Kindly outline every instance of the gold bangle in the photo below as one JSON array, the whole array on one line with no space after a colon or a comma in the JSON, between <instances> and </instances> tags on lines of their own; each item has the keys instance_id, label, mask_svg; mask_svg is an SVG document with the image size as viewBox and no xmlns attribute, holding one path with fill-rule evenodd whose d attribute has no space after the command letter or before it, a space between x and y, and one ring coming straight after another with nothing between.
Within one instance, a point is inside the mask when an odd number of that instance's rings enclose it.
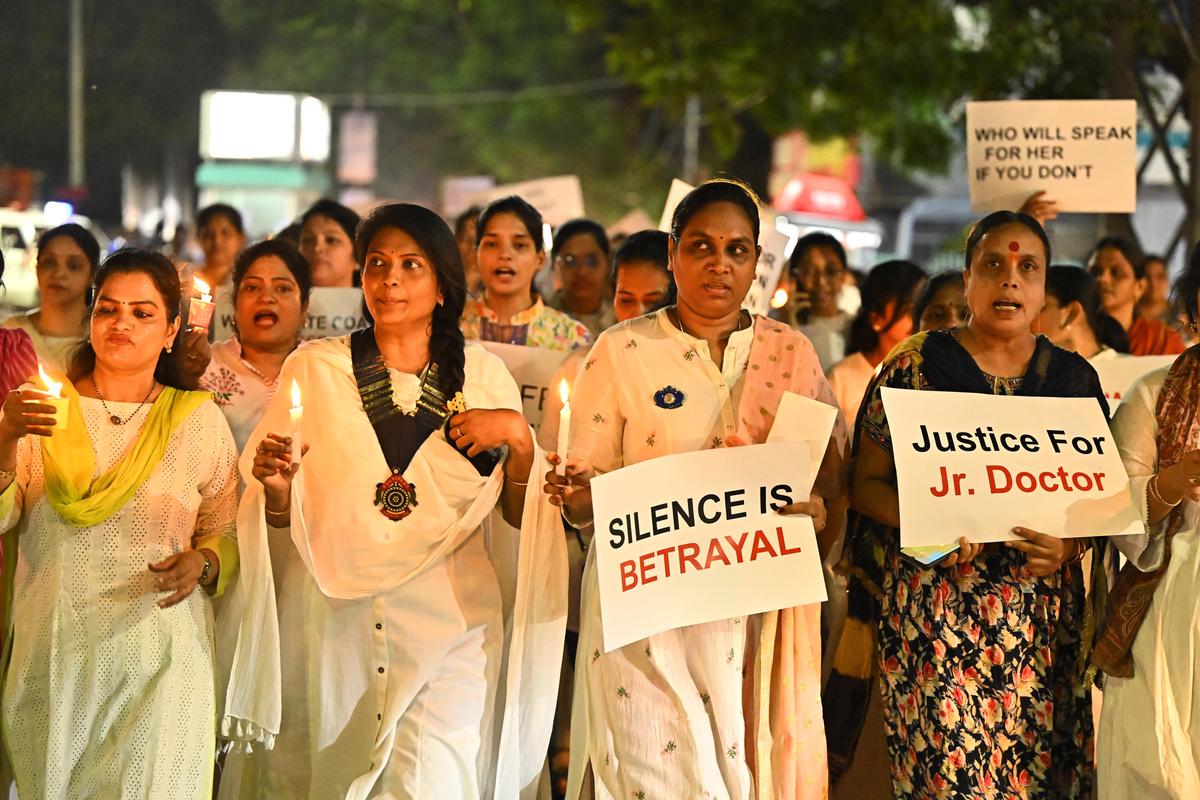
<instances>
[{"instance_id":1,"label":"gold bangle","mask_svg":"<svg viewBox=\"0 0 1200 800\"><path fill-rule=\"evenodd\" d=\"M1174 503L1169 503L1163 498L1158 490L1158 483L1159 473L1155 473L1149 480L1147 484L1147 490L1150 496L1161 505L1168 508L1173 508L1177 506L1182 502L1182 497Z\"/></svg>"},{"instance_id":2,"label":"gold bangle","mask_svg":"<svg viewBox=\"0 0 1200 800\"><path fill-rule=\"evenodd\" d=\"M13 470L7 470L0 468L0 482L8 480L15 481L17 474L15 466Z\"/></svg>"},{"instance_id":3,"label":"gold bangle","mask_svg":"<svg viewBox=\"0 0 1200 800\"><path fill-rule=\"evenodd\" d=\"M528 481L524 482L520 482L513 479L506 474L505 475L505 480L510 483L518 487L528 487Z\"/></svg>"},{"instance_id":4,"label":"gold bangle","mask_svg":"<svg viewBox=\"0 0 1200 800\"><path fill-rule=\"evenodd\" d=\"M277 520L290 518L290 507L282 511L274 511L264 505L264 510L267 517L277 519Z\"/></svg>"},{"instance_id":5,"label":"gold bangle","mask_svg":"<svg viewBox=\"0 0 1200 800\"><path fill-rule=\"evenodd\" d=\"M1077 538L1072 540L1075 544L1076 548L1076 553L1069 559L1063 562L1063 566L1069 566L1081 562L1086 554L1088 549L1085 545L1085 540Z\"/></svg>"}]
</instances>

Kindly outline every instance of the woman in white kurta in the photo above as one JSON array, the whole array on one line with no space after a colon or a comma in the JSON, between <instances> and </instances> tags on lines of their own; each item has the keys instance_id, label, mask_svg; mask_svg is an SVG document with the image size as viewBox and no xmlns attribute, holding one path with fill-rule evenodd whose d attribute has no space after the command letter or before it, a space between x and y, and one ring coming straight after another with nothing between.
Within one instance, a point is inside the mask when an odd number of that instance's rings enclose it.
<instances>
[{"instance_id":1,"label":"woman in white kurta","mask_svg":"<svg viewBox=\"0 0 1200 800\"><path fill-rule=\"evenodd\" d=\"M301 387L304 406L302 437L307 450L298 466L289 456L289 399L281 393L269 407L241 461L248 487L239 512L246 606L225 710L227 735L267 745L230 755L222 797L302 798L515 797L535 787L549 737L566 612L564 551L559 517L527 476L544 462L522 417L518 390L500 359L456 335L466 290L457 249L446 223L425 208L398 204L379 209L359 228L364 294L375 324L359 335L306 343L287 360L279 380ZM400 410L384 419L433 420L407 463L397 463L391 448L396 439L372 426L391 402ZM500 464L488 454L503 445L509 448ZM366 396L359 391L365 368L372 376ZM520 537L500 519L501 514L520 526Z\"/></svg>"},{"instance_id":2,"label":"woman in white kurta","mask_svg":"<svg viewBox=\"0 0 1200 800\"><path fill-rule=\"evenodd\" d=\"M1115 543L1129 560L1110 596L1110 618L1096 650L1098 661L1107 672L1097 745L1098 789L1102 800L1166 800L1170 798L1200 797L1200 695L1195 691L1200 669L1200 621L1194 611L1200 592L1200 442L1195 399L1200 390L1200 351L1194 345L1171 366L1152 372L1138 381L1116 411L1112 426L1137 506L1142 509L1148 535L1116 538Z\"/></svg>"},{"instance_id":3,"label":"woman in white kurta","mask_svg":"<svg viewBox=\"0 0 1200 800\"><path fill-rule=\"evenodd\" d=\"M766 615L742 616L665 631L604 654L593 548L584 577L568 797L824 798L828 782L820 701L820 606L805 606L789 616L795 641L794 662L771 687L772 658L767 656L764 682L760 630L767 630ZM678 286L679 305L617 325L601 335L585 363L572 396L571 461L602 473L659 456L764 441L784 389L835 404L810 342L785 327L738 310L755 272L758 213L749 191L732 182L710 182L681 202L673 222L672 265ZM844 429L840 422L818 493L836 493ZM778 720L746 699L768 697L775 710L781 685L791 696ZM824 506L817 497L785 511L815 514L818 531L823 526ZM572 489L566 502L571 515L590 515L590 504ZM747 752L747 742L764 743L765 725L771 725L764 751Z\"/></svg>"},{"instance_id":4,"label":"woman in white kurta","mask_svg":"<svg viewBox=\"0 0 1200 800\"><path fill-rule=\"evenodd\" d=\"M155 252L121 251L110 258L99 272L91 332L95 356L76 361L64 394L70 398L69 420L47 428L41 393L29 389L11 394L0 424L0 526L5 533L6 583L13 591L6 637L11 648L3 696L3 733L8 763L20 798L122 797L150 800L210 798L215 749L214 623L208 594L194 588L222 589L236 569L233 523L236 494L235 452L227 424L205 393L178 391L162 350L173 344L178 327L179 284L171 263Z\"/></svg>"},{"instance_id":5,"label":"woman in white kurta","mask_svg":"<svg viewBox=\"0 0 1200 800\"><path fill-rule=\"evenodd\" d=\"M295 349L305 317L311 282L310 266L300 252L286 242L276 239L256 243L238 255L233 274L234 302L237 334L213 346L210 361L198 384L209 391L227 418L240 453L277 390L279 373L286 358Z\"/></svg>"}]
</instances>

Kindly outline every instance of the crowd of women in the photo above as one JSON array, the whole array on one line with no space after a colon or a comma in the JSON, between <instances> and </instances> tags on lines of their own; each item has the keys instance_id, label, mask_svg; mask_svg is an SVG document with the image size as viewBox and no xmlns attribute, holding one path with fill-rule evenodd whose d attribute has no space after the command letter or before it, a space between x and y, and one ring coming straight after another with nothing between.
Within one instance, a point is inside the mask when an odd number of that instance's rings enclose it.
<instances>
[{"instance_id":1,"label":"crowd of women","mask_svg":"<svg viewBox=\"0 0 1200 800\"><path fill-rule=\"evenodd\" d=\"M1200 798L1200 703L1194 691L1200 630L1191 611L1200 592L1200 347L1185 348L1200 320L1200 254L1184 268L1168 301L1165 265L1120 239L1100 239L1082 267L1056 264L1043 222L1023 212L994 212L970 228L962 269L931 276L911 261L885 261L858 275L837 238L814 232L796 242L781 282L789 301L765 317L742 308L757 271L762 208L745 185L721 178L699 185L676 206L668 233L641 231L614 241L591 219L561 224L547 255L538 209L511 196L447 222L416 204L383 205L365 217L324 199L280 235L248 245L240 213L222 204L198 212L202 264L182 265L153 250L125 248L105 257L86 229L70 224L45 232L37 246L41 306L0 327L0 527L3 531L1 781L21 798L522 798L827 798L872 733L886 740L891 796L907 798ZM840 410L810 497L777 510L813 518L826 568L830 602L676 628L604 653L592 529L591 478L663 455L765 443L784 392L795 392ZM969 543L929 566L900 553L898 480L881 388L1092 399L1109 411L1093 364L1126 355L1183 354L1134 384L1111 423L1148 533L1116 539L1072 539L1018 527L1005 545ZM566 453L555 451L557 413L533 431L510 370L481 341L560 351L574 420ZM360 287L367 328L299 345L312 292L324 287ZM232 295L236 334L216 343L188 320L193 276ZM1093 687L1104 689L1097 727Z\"/></svg>"}]
</instances>

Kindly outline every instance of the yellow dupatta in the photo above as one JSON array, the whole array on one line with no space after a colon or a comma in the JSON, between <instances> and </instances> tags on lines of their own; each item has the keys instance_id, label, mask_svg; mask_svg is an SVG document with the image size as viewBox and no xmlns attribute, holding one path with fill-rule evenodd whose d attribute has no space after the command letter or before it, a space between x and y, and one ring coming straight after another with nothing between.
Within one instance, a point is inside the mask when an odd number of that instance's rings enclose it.
<instances>
[{"instance_id":1,"label":"yellow dupatta","mask_svg":"<svg viewBox=\"0 0 1200 800\"><path fill-rule=\"evenodd\" d=\"M110 469L93 481L92 476L96 468L95 453L84 426L78 392L69 381L63 380L63 395L69 399L68 425L41 441L46 495L52 507L66 522L77 527L90 527L101 523L120 510L157 467L174 432L201 404L210 399L209 392L189 391L166 387L152 404L148 418L131 451Z\"/></svg>"}]
</instances>

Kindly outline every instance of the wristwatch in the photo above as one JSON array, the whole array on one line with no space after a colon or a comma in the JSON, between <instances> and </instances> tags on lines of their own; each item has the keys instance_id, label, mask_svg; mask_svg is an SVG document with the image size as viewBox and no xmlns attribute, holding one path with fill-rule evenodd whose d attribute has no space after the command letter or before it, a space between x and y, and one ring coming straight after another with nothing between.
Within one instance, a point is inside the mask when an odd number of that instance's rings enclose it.
<instances>
[{"instance_id":1,"label":"wristwatch","mask_svg":"<svg viewBox=\"0 0 1200 800\"><path fill-rule=\"evenodd\" d=\"M204 551L199 551L204 561L204 568L198 579L198 584L202 586L206 585L211 571L211 562L208 556Z\"/></svg>"}]
</instances>

